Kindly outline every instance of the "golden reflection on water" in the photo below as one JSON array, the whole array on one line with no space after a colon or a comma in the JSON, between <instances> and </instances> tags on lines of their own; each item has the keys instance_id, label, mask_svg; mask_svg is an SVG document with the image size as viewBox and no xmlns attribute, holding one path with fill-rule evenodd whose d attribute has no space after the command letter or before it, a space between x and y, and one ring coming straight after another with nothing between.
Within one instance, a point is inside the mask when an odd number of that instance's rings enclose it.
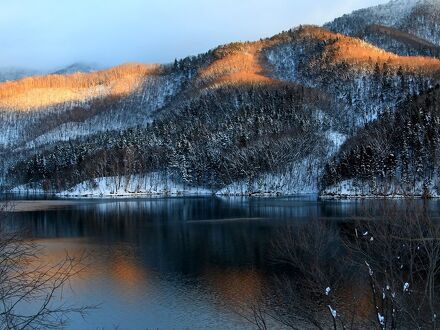
<instances>
[{"instance_id":1,"label":"golden reflection on water","mask_svg":"<svg viewBox=\"0 0 440 330\"><path fill-rule=\"evenodd\" d=\"M91 243L89 239L63 239L62 243L56 239L51 239L37 240L36 243L42 247L42 253L39 262L49 265L54 265L65 259L68 256L77 259L83 258L84 267L78 276L73 277L71 281L75 288L80 290L87 287L87 283L92 279L99 279L103 274L113 282L113 286L120 289L122 295L125 293L129 296L141 285L145 288L145 283L148 283L148 272L136 259L135 255L125 246L121 245L117 245L105 251L98 245Z\"/></svg>"},{"instance_id":2,"label":"golden reflection on water","mask_svg":"<svg viewBox=\"0 0 440 330\"><path fill-rule=\"evenodd\" d=\"M220 295L222 299L232 303L241 302L249 302L256 301L261 295L263 284L263 275L255 270L249 269L227 270L219 270L215 268L208 268L204 275L211 286L212 286L216 293Z\"/></svg>"},{"instance_id":3,"label":"golden reflection on water","mask_svg":"<svg viewBox=\"0 0 440 330\"><path fill-rule=\"evenodd\" d=\"M135 257L131 255L127 255L125 252L118 249L113 251L112 255L108 261L108 269L110 272L112 279L120 285L120 287L126 290L134 290L141 285L148 282L148 277L147 270L138 262L137 262Z\"/></svg>"},{"instance_id":4,"label":"golden reflection on water","mask_svg":"<svg viewBox=\"0 0 440 330\"><path fill-rule=\"evenodd\" d=\"M46 239L35 241L44 248L39 262L53 265L64 259L67 255L76 258L86 255L85 262L86 266L80 274L72 279L72 283L78 293L87 288L87 284L92 280L100 278L104 273L106 278L111 280L112 285L122 295L130 297L141 287L144 291L148 286L149 278L153 277L152 271L142 265L136 257L135 252L130 248L120 244L105 251L98 245L94 244L88 239L63 239L62 243L56 239ZM264 284L264 275L254 269L238 269L224 270L209 266L201 275L214 292L221 297L223 301L232 303L256 301L260 297Z\"/></svg>"}]
</instances>

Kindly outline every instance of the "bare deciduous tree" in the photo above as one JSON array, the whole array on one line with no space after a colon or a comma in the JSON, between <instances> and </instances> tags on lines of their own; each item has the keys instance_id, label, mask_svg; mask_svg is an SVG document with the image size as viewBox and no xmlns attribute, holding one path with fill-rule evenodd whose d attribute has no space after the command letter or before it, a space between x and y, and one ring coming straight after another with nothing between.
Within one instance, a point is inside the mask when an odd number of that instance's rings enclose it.
<instances>
[{"instance_id":1,"label":"bare deciduous tree","mask_svg":"<svg viewBox=\"0 0 440 330\"><path fill-rule=\"evenodd\" d=\"M64 327L73 312L84 316L94 306L73 306L62 302L63 290L72 278L80 273L85 268L85 254L74 258L66 253L65 258L54 264L48 264L41 261L41 257L44 252L41 246L32 240L27 238L21 233L16 233L8 231L2 220L11 204L2 202L0 216L0 329L58 329Z\"/></svg>"},{"instance_id":2,"label":"bare deciduous tree","mask_svg":"<svg viewBox=\"0 0 440 330\"><path fill-rule=\"evenodd\" d=\"M424 206L409 202L387 202L380 209L380 214L373 215L373 210L367 210L364 218L335 224L320 220L294 226L282 232L274 244L273 259L279 269L270 287L266 288L264 298L250 305L247 319L256 320L255 315L266 322L252 322L258 329L265 329L262 325L275 321L285 327L296 329L314 328L319 329L434 329L438 327L437 317L440 306L439 282L440 268L440 226L436 219L432 218Z\"/></svg>"}]
</instances>

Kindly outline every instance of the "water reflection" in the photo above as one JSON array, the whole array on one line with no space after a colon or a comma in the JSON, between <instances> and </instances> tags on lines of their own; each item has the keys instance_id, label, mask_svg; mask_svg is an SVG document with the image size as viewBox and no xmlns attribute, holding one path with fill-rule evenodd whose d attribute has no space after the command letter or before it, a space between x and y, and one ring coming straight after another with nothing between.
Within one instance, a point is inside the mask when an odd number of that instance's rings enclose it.
<instances>
[{"instance_id":1,"label":"water reflection","mask_svg":"<svg viewBox=\"0 0 440 330\"><path fill-rule=\"evenodd\" d=\"M72 328L93 329L100 327L111 328L117 324L123 329L168 328L181 329L214 328L219 329L242 328L248 325L231 310L237 300L252 300L259 294L271 268L268 258L271 250L271 241L286 225L296 222L314 221L319 218L342 220L377 213L383 207L382 203L393 203L398 206L400 201L317 201L313 198L274 198L260 199L238 198L161 198L126 200L89 200L85 202L76 202L33 212L18 212L10 215L6 223L10 230L25 230L46 247L46 259L51 261L61 259L66 250L71 254L77 254L87 251L92 255L92 266L71 284L75 291L66 295L71 301L88 304L102 303L101 309L91 314L85 323L82 319L72 319ZM439 202L433 201L426 205L429 211L438 215Z\"/></svg>"}]
</instances>

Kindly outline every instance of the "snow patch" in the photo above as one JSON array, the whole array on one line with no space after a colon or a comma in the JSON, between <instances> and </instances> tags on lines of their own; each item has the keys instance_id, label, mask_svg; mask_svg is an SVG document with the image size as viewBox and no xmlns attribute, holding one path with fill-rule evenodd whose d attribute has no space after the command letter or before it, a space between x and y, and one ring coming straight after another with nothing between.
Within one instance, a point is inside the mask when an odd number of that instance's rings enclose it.
<instances>
[{"instance_id":1,"label":"snow patch","mask_svg":"<svg viewBox=\"0 0 440 330\"><path fill-rule=\"evenodd\" d=\"M146 175L134 175L118 177L103 177L83 182L75 186L68 190L58 193L57 196L64 197L102 197L106 196L111 197L138 196L147 195L165 195L169 196L176 195L209 195L213 193L210 190L186 186L182 184L174 182L168 177L159 172Z\"/></svg>"},{"instance_id":2,"label":"snow patch","mask_svg":"<svg viewBox=\"0 0 440 330\"><path fill-rule=\"evenodd\" d=\"M284 172L272 174L264 174L251 181L245 180L236 182L220 190L215 194L219 195L236 196L254 195L259 196L290 195L297 195L301 194L306 195L318 193L317 183L319 174L316 169L319 168L315 161L307 159L294 164Z\"/></svg>"},{"instance_id":3,"label":"snow patch","mask_svg":"<svg viewBox=\"0 0 440 330\"><path fill-rule=\"evenodd\" d=\"M417 198L423 197L436 198L440 198L439 187L435 179L429 186L425 186L423 182L418 182L410 189L397 184L376 184L373 182L367 183L352 179L343 181L327 188L320 192L320 197L323 198L400 198L406 198L410 197Z\"/></svg>"}]
</instances>

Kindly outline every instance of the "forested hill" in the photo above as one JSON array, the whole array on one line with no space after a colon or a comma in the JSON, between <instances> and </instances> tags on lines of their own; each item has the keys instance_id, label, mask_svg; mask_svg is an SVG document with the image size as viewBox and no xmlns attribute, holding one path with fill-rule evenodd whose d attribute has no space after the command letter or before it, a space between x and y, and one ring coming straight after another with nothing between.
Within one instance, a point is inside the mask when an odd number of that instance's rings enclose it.
<instances>
[{"instance_id":1,"label":"forested hill","mask_svg":"<svg viewBox=\"0 0 440 330\"><path fill-rule=\"evenodd\" d=\"M411 98L396 111L383 114L380 118L361 129L350 139L343 146L334 159L327 164L323 179L323 193L328 196L337 195L380 196L416 196L431 197L440 195L440 165L439 161L440 133L440 86L438 85L432 90Z\"/></svg>"},{"instance_id":2,"label":"forested hill","mask_svg":"<svg viewBox=\"0 0 440 330\"><path fill-rule=\"evenodd\" d=\"M377 46L401 55L410 55L439 56L440 36L440 2L437 0L395 0L388 3L370 8L362 9L336 19L332 22L325 25L326 28L332 31L361 38Z\"/></svg>"},{"instance_id":3,"label":"forested hill","mask_svg":"<svg viewBox=\"0 0 440 330\"><path fill-rule=\"evenodd\" d=\"M378 11L377 7L345 16L326 27L302 26L256 42L234 43L216 48L198 56L185 58L168 65L129 64L101 71L33 77L0 84L0 154L3 185L17 191L41 190L74 195L174 193L269 194L317 193L320 189L336 186L343 180L357 178L356 162L350 174L341 174L338 163L343 161L344 150L365 142L357 136L371 127L383 127L384 117L409 112L420 97L430 98L440 80L440 61L437 57L438 43L429 27L423 28L421 20L431 24L436 18L434 10L430 10L430 16L420 9L431 5L438 9L435 2L394 1ZM405 51L378 43L370 44L365 34L377 35L380 40L390 38L405 44ZM363 14L365 18L364 40L357 38L359 31L352 30ZM390 22L382 18L397 5L400 14ZM399 119L396 124L403 125L408 123Z\"/></svg>"}]
</instances>

